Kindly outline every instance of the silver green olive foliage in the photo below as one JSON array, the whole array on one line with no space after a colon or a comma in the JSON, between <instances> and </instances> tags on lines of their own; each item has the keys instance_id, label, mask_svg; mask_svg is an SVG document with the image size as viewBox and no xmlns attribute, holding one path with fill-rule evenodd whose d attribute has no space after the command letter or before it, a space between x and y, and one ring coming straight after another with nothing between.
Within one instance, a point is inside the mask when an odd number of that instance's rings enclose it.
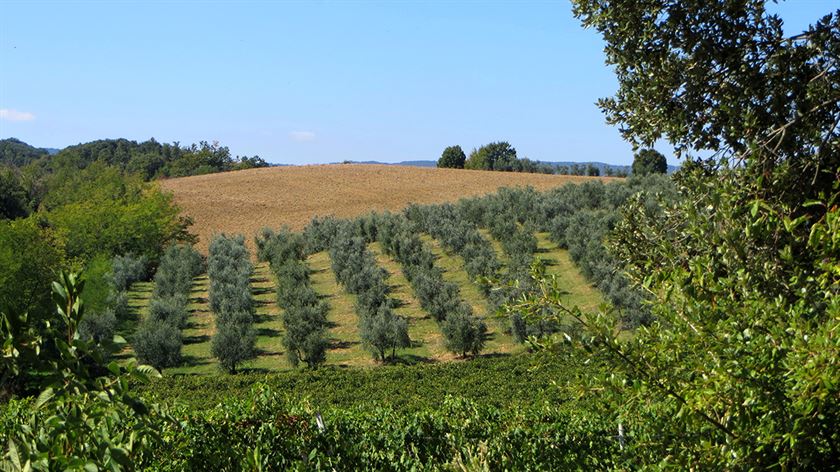
<instances>
[{"instance_id":1,"label":"silver green olive foliage","mask_svg":"<svg viewBox=\"0 0 840 472\"><path fill-rule=\"evenodd\" d=\"M254 320L254 303L250 285L250 281L253 271L249 253L244 243L244 239L241 235L229 237L222 234L214 237L209 247L208 268L208 276L210 281L209 296L210 308L215 313L216 333L211 342L211 353L217 358L222 369L229 373L236 373L239 364L256 356L255 347L256 333L253 326Z\"/></svg>"},{"instance_id":2,"label":"silver green olive foliage","mask_svg":"<svg viewBox=\"0 0 840 472\"><path fill-rule=\"evenodd\" d=\"M457 310L450 313L442 324L442 330L444 334L447 349L463 356L472 355L478 355L485 345L487 334L487 328L485 323L480 319L472 315L468 305L464 304Z\"/></svg>"},{"instance_id":3,"label":"silver green olive foliage","mask_svg":"<svg viewBox=\"0 0 840 472\"><path fill-rule=\"evenodd\" d=\"M393 312L392 308L396 305L396 300L389 298L390 290L386 282L387 272L376 264L375 259L366 246L366 239L362 236L375 237L376 232L373 225L378 218L372 216L368 216L341 229L333 240L330 253L332 267L337 279L346 290L356 295L356 312L359 318L359 331L364 345L378 361L385 362L388 350L394 356L397 348L409 347L410 343L407 322Z\"/></svg>"},{"instance_id":4,"label":"silver green olive foliage","mask_svg":"<svg viewBox=\"0 0 840 472\"><path fill-rule=\"evenodd\" d=\"M306 250L305 235L293 233L284 227L277 233L269 229L264 229L256 239L259 259L268 261L277 283L277 305L284 310L282 316L285 332L283 341L290 364L295 367L302 362L312 369L326 361L326 353L329 343L327 336L327 321L326 316L329 306L322 300L311 286L308 268L304 261Z\"/></svg>"},{"instance_id":5,"label":"silver green olive foliage","mask_svg":"<svg viewBox=\"0 0 840 472\"><path fill-rule=\"evenodd\" d=\"M150 300L148 313L143 317L132 340L132 345L138 358L142 363L151 365L159 369L178 366L182 361L181 351L183 343L181 330L185 325L188 315L188 301L194 278L203 271L204 263L203 258L191 245L177 244L168 247L162 256L154 278L155 286Z\"/></svg>"},{"instance_id":6,"label":"silver green olive foliage","mask_svg":"<svg viewBox=\"0 0 840 472\"><path fill-rule=\"evenodd\" d=\"M180 365L182 341L180 330L187 316L187 298L193 279L192 270L188 269L188 254L192 249L185 246L173 245L166 250L155 274L155 286L150 302L150 311L141 321L132 339L132 345L139 360L145 364L152 365L159 369Z\"/></svg>"},{"instance_id":7,"label":"silver green olive foliage","mask_svg":"<svg viewBox=\"0 0 840 472\"><path fill-rule=\"evenodd\" d=\"M393 215L385 213L380 219L379 240L388 254L398 261L420 304L441 326L447 348L452 352L465 355L469 353L476 355L483 349L486 332L486 328L481 320L475 317L470 306L463 301L457 285L445 281L441 270L434 265L435 257L413 229L408 219L401 215ZM482 333L475 333L474 342L466 348L461 334L458 330L445 328L451 325L449 318L456 315L472 326L482 326Z\"/></svg>"}]
</instances>

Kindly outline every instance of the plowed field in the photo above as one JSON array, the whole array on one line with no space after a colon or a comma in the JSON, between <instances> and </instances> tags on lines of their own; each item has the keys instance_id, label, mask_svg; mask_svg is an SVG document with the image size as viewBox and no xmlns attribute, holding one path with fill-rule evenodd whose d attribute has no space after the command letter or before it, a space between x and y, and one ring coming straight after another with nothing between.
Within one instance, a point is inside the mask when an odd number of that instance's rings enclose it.
<instances>
[{"instance_id":1,"label":"plowed field","mask_svg":"<svg viewBox=\"0 0 840 472\"><path fill-rule=\"evenodd\" d=\"M254 234L262 227L278 228L284 224L299 231L315 216L353 217L367 212L387 210L398 211L410 203L439 203L493 192L501 187L528 186L543 190L569 183L586 181L594 177L566 176L380 165L337 164L266 168L173 179L162 181L162 187L174 193L175 200L185 213L193 218L195 222L192 231L200 237L198 248L205 253L212 235L217 232L243 233L251 247Z\"/></svg>"}]
</instances>

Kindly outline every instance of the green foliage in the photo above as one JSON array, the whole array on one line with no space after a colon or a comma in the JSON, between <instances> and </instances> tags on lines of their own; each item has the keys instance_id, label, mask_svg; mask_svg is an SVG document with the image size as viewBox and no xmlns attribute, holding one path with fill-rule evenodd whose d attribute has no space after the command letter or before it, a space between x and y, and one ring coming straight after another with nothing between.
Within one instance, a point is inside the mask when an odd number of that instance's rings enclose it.
<instances>
[{"instance_id":1,"label":"green foliage","mask_svg":"<svg viewBox=\"0 0 840 472\"><path fill-rule=\"evenodd\" d=\"M111 276L113 287L118 291L124 291L129 289L133 283L146 279L148 266L148 259L144 256L134 256L129 253L124 255L115 255L111 262L112 270Z\"/></svg>"},{"instance_id":2,"label":"green foliage","mask_svg":"<svg viewBox=\"0 0 840 472\"><path fill-rule=\"evenodd\" d=\"M686 163L676 177L680 197L651 206L641 195L630 199L612 234L613 246L631 280L650 293L653 321L626 340L617 339L619 319L611 313L584 314L563 306L557 286L544 278L536 295L510 308L529 317L574 316L587 328L580 341L586 349L610 360L611 373L594 378L606 401L625 418L646 418L628 429L634 438L627 448L638 466L684 468L700 465L715 469L830 469L838 462L840 346L836 332L840 321L838 203L840 197L837 118L840 108L837 91L840 12L825 17L793 40L782 37L781 20L765 12L763 1L730 3L658 1L625 9L595 1L577 0L574 8L585 24L597 28L607 42L608 62L616 66L620 87L615 98L600 101L610 122L621 124L624 135L635 144L649 145L664 135L681 152L712 149L718 159Z\"/></svg>"},{"instance_id":3,"label":"green foliage","mask_svg":"<svg viewBox=\"0 0 840 472\"><path fill-rule=\"evenodd\" d=\"M65 168L83 169L91 165L102 164L137 175L147 181L160 177L177 177L269 166L270 165L258 156L232 157L228 148L215 142L209 143L203 141L196 145L182 146L178 143L162 144L153 139L139 143L125 139L113 139L99 140L64 148L54 156L47 156L45 152L13 162L17 166L30 163L55 170ZM0 142L0 153L5 149L5 140Z\"/></svg>"},{"instance_id":4,"label":"green foliage","mask_svg":"<svg viewBox=\"0 0 840 472\"><path fill-rule=\"evenodd\" d=\"M113 288L111 273L112 273L111 258L103 254L99 254L91 259L87 264L84 271L85 285L85 290L83 296L85 305L87 310L98 313L102 312L107 307Z\"/></svg>"},{"instance_id":5,"label":"green foliage","mask_svg":"<svg viewBox=\"0 0 840 472\"><path fill-rule=\"evenodd\" d=\"M7 168L0 166L0 220L5 219L13 219L27 216L30 212L30 204L28 192L22 184L18 175L13 169Z\"/></svg>"},{"instance_id":6,"label":"green foliage","mask_svg":"<svg viewBox=\"0 0 840 472\"><path fill-rule=\"evenodd\" d=\"M158 369L178 366L182 361L181 350L183 343L179 327L169 322L142 322L134 336L132 346L137 357L141 363L151 365Z\"/></svg>"},{"instance_id":7,"label":"green foliage","mask_svg":"<svg viewBox=\"0 0 840 472\"><path fill-rule=\"evenodd\" d=\"M632 166L632 174L640 176L658 173L659 174L663 174L667 173L667 161L664 155L653 149L642 149L635 154Z\"/></svg>"},{"instance_id":8,"label":"green foliage","mask_svg":"<svg viewBox=\"0 0 840 472\"><path fill-rule=\"evenodd\" d=\"M107 308L102 311L88 313L81 321L78 328L78 332L81 339L86 340L91 340L99 344L110 341L113 337L116 331L117 323L117 317L113 309Z\"/></svg>"},{"instance_id":9,"label":"green foliage","mask_svg":"<svg viewBox=\"0 0 840 472\"><path fill-rule=\"evenodd\" d=\"M395 357L395 352L397 348L409 347L411 343L408 333L408 327L405 319L394 314L391 308L386 304L382 304L373 312L360 317L360 336L364 345L372 352L377 360L385 362L388 350L392 350L392 357Z\"/></svg>"},{"instance_id":10,"label":"green foliage","mask_svg":"<svg viewBox=\"0 0 840 472\"><path fill-rule=\"evenodd\" d=\"M47 150L33 147L15 138L0 139L0 165L14 166L18 167L23 166L37 160L45 157L49 154Z\"/></svg>"},{"instance_id":11,"label":"green foliage","mask_svg":"<svg viewBox=\"0 0 840 472\"><path fill-rule=\"evenodd\" d=\"M65 238L62 234L52 229L41 227L35 217L10 221L0 221L0 311L17 314L29 313L31 320L45 320L53 318L52 305L49 294L51 282L54 278L55 272L67 267L66 258L64 250Z\"/></svg>"},{"instance_id":12,"label":"green foliage","mask_svg":"<svg viewBox=\"0 0 840 472\"><path fill-rule=\"evenodd\" d=\"M217 319L217 332L212 339L211 352L219 361L220 367L227 373L235 374L239 365L243 362L255 356L255 347L256 335L253 325L253 315L245 312L222 312Z\"/></svg>"},{"instance_id":13,"label":"green foliage","mask_svg":"<svg viewBox=\"0 0 840 472\"><path fill-rule=\"evenodd\" d=\"M114 337L113 343L96 343L82 340L75 331L84 319L84 305L80 297L84 284L77 275L61 273L60 281L53 284L53 295L64 332L59 332L53 327L45 326L42 337L23 337L13 328L15 318L3 313L2 333L4 340L4 367L10 359L13 363L40 353L46 369L32 364L16 364L32 379L38 379L42 389L36 400L13 400L2 416L15 415L10 421L0 421L1 433L5 440L3 457L4 469L15 470L97 470L101 468L112 470L127 470L148 459L159 437L161 413L150 415L150 409L128 389L130 382L147 382L150 369L131 364L121 365L115 362L105 365L107 355L120 349L122 340Z\"/></svg>"},{"instance_id":14,"label":"green foliage","mask_svg":"<svg viewBox=\"0 0 840 472\"><path fill-rule=\"evenodd\" d=\"M149 303L149 312L142 320L132 340L132 346L140 362L151 365L159 369L178 366L182 359L181 351L183 342L180 330L185 325L188 314L187 306L193 278L201 273L204 265L202 257L192 246L175 244L168 247L163 255L155 275L155 287ZM124 273L119 279L127 280L135 276L131 272L138 269L136 260L123 259Z\"/></svg>"},{"instance_id":15,"label":"green foliage","mask_svg":"<svg viewBox=\"0 0 840 472\"><path fill-rule=\"evenodd\" d=\"M442 330L444 334L447 349L453 352L458 353L465 357L468 354L477 355L483 348L486 340L487 332L487 328L484 322L472 315L468 305L462 305L462 308L457 311L449 313L446 319L442 324Z\"/></svg>"},{"instance_id":16,"label":"green foliage","mask_svg":"<svg viewBox=\"0 0 840 472\"><path fill-rule=\"evenodd\" d=\"M57 173L52 178L50 188L42 204L48 210L44 215L50 224L67 235L67 256L88 259L100 253L111 255L132 253L155 261L168 243L191 239L185 231L191 222L179 216L179 209L173 204L171 195L165 194L154 186L144 183L137 178L124 175L114 168L99 164L80 171L75 169Z\"/></svg>"},{"instance_id":17,"label":"green foliage","mask_svg":"<svg viewBox=\"0 0 840 472\"><path fill-rule=\"evenodd\" d=\"M208 274L210 281L209 299L211 308L216 316L216 325L217 331L212 341L211 350L212 354L219 359L219 364L226 372L235 373L238 365L255 356L254 304L250 286L250 279L253 272L253 266L242 236L228 237L222 234L213 238L209 247Z\"/></svg>"},{"instance_id":18,"label":"green foliage","mask_svg":"<svg viewBox=\"0 0 840 472\"><path fill-rule=\"evenodd\" d=\"M168 247L162 257L154 278L155 284L153 296L163 298L189 294L193 278L204 271L204 262L202 257L192 246L184 244L176 244Z\"/></svg>"},{"instance_id":19,"label":"green foliage","mask_svg":"<svg viewBox=\"0 0 840 472\"><path fill-rule=\"evenodd\" d=\"M466 155L459 145L446 147L437 163L437 167L442 168L464 168L466 159Z\"/></svg>"},{"instance_id":20,"label":"green foliage","mask_svg":"<svg viewBox=\"0 0 840 472\"><path fill-rule=\"evenodd\" d=\"M503 170L510 171L515 169L515 164L517 160L516 151L509 143L500 141L487 144L471 152L469 158L465 161L464 168L478 170Z\"/></svg>"},{"instance_id":21,"label":"green foliage","mask_svg":"<svg viewBox=\"0 0 840 472\"><path fill-rule=\"evenodd\" d=\"M497 409L450 397L439 398L435 409L404 415L382 406L363 409L314 411L308 406L291 403L266 386L258 385L242 398L233 398L206 411L192 410L184 412L183 427L165 431L167 454L146 465L156 470L486 470L496 467L505 470L587 470L614 467L620 457L617 444L611 437L612 427L601 418L571 412L561 407L546 406L523 410Z\"/></svg>"}]
</instances>

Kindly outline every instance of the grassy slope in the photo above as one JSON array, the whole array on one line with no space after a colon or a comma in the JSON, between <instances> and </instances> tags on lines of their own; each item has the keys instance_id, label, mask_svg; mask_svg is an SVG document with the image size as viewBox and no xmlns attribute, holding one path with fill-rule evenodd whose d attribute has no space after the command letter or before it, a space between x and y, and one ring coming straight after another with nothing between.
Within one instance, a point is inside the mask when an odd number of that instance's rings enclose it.
<instances>
[{"instance_id":1,"label":"grassy slope","mask_svg":"<svg viewBox=\"0 0 840 472\"><path fill-rule=\"evenodd\" d=\"M331 346L327 354L327 363L332 364L351 366L370 366L374 364L370 354L364 349L357 335L357 330L358 319L354 309L355 296L346 292L338 283L332 270L328 252L319 252L309 257L307 262L312 271L310 278L312 285L316 292L325 297L330 307L327 317L332 326L329 330Z\"/></svg>"},{"instance_id":2,"label":"grassy slope","mask_svg":"<svg viewBox=\"0 0 840 472\"><path fill-rule=\"evenodd\" d=\"M387 255L379 242L368 245L369 250L373 253L379 265L388 271L389 275L387 282L391 289L391 297L399 301L400 306L395 310L397 314L406 318L409 324L409 336L412 341L412 347L399 354L401 361L406 363L429 362L436 360L450 360L453 356L446 351L442 334L437 322L421 307L409 283L402 272L400 264Z\"/></svg>"},{"instance_id":3,"label":"grassy slope","mask_svg":"<svg viewBox=\"0 0 840 472\"><path fill-rule=\"evenodd\" d=\"M371 367L376 365L359 341L353 294L349 294L335 281L327 251L308 257L313 287L330 305L329 313L331 345L327 355L327 364L350 367ZM399 363L410 364L453 360L453 356L445 350L440 328L420 306L398 263L387 255L378 242L368 245L380 266L387 270L393 298L399 300L398 314L408 318L412 347L398 352ZM256 320L258 357L242 366L247 370L258 372L285 370L289 368L282 345L283 335L281 311L275 304L275 284L267 264L256 265L252 283L256 305ZM183 331L185 364L166 371L171 374L210 374L218 372L217 363L210 353L211 338L214 331L213 316L209 309L207 297L208 280L206 275L196 278L190 298L190 314L187 327ZM523 352L523 347L515 343L507 332L507 322L488 312L487 304L477 285L468 279L461 257L445 253L438 241L422 234L422 239L435 254L437 266L444 270L444 279L459 285L463 299L472 306L476 314L485 318L491 334L484 355L496 355ZM565 251L550 241L546 233L538 233L538 256L546 263L548 273L556 275L567 292L567 302L588 311L603 303L602 295L583 278ZM129 293L129 302L134 317L120 324L120 331L129 335L136 329L137 321L145 312L153 287L152 283L137 283ZM499 244L485 233L498 253L501 262L506 260Z\"/></svg>"},{"instance_id":4,"label":"grassy slope","mask_svg":"<svg viewBox=\"0 0 840 472\"><path fill-rule=\"evenodd\" d=\"M488 313L487 301L476 284L471 280L464 269L464 261L460 256L449 254L441 247L440 243L427 235L423 235L422 239L427 243L437 258L436 262L439 267L444 270L444 279L459 286L462 298L472 307L475 314L484 318L488 328L489 339L485 347L484 354L492 354L522 352L522 346L515 343L512 337L507 331L507 324L505 320L497 318L494 313Z\"/></svg>"}]
</instances>

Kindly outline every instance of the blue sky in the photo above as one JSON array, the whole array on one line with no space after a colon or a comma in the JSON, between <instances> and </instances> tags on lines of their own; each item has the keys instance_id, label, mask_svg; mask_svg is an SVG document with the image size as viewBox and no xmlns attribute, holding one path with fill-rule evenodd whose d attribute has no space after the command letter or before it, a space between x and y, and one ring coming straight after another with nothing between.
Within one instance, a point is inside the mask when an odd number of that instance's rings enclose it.
<instances>
[{"instance_id":1,"label":"blue sky","mask_svg":"<svg viewBox=\"0 0 840 472\"><path fill-rule=\"evenodd\" d=\"M141 2L11 2L0 0L0 138L16 137L39 147L60 147L101 138L157 139L162 142L220 141L238 155L259 155L270 162L302 164L355 160L397 161L438 158L444 147L459 143L466 151L490 141L507 140L518 150L519 156L542 160L598 161L627 165L633 160L630 146L622 141L616 129L605 124L594 100L611 94L617 86L611 71L603 63L602 42L595 32L581 29L567 1L519 2L438 1L390 2L151 1ZM836 0L792 0L770 8L782 15L788 31L797 32L818 17L837 8Z\"/></svg>"}]
</instances>

